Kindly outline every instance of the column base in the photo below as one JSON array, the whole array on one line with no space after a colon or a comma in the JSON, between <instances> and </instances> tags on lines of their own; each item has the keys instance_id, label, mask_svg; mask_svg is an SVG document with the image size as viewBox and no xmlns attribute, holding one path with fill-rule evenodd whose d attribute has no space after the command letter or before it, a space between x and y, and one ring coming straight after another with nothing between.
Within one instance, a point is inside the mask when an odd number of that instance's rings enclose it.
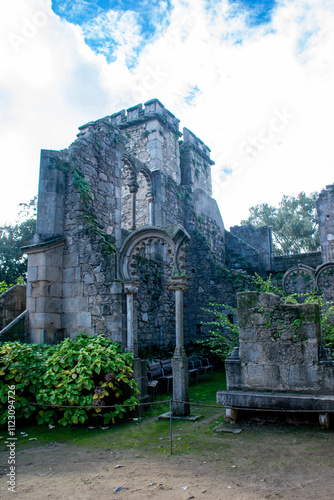
<instances>
[{"instance_id":1,"label":"column base","mask_svg":"<svg viewBox=\"0 0 334 500\"><path fill-rule=\"evenodd\" d=\"M189 395L188 365L188 359L185 352L184 348L176 348L174 355L172 359L173 381L173 398L172 411L173 417L185 417L190 414Z\"/></svg>"}]
</instances>

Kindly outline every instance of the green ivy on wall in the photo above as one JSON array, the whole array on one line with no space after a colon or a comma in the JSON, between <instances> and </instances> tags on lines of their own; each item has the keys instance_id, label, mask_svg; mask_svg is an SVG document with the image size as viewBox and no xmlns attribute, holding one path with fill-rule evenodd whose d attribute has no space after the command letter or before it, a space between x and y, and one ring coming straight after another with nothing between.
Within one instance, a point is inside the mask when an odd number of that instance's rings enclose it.
<instances>
[{"instance_id":1,"label":"green ivy on wall","mask_svg":"<svg viewBox=\"0 0 334 500\"><path fill-rule=\"evenodd\" d=\"M107 233L98 221L93 205L93 197L90 184L84 177L83 173L68 162L60 160L59 158L53 158L48 168L57 169L64 172L73 178L73 187L79 192L83 211L82 219L84 219L88 226L90 233L96 235L102 240L103 246L103 251L104 255L110 255L116 253L115 237Z\"/></svg>"}]
</instances>

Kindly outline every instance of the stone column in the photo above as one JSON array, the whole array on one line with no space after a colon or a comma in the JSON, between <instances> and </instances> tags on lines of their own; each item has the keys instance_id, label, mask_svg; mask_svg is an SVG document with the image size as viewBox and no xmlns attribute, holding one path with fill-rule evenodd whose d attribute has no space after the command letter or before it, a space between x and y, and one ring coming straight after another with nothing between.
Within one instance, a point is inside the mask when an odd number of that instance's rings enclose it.
<instances>
[{"instance_id":1,"label":"stone column","mask_svg":"<svg viewBox=\"0 0 334 500\"><path fill-rule=\"evenodd\" d=\"M133 363L133 376L136 381L139 392L139 402L148 402L150 398L147 393L147 361L143 360L138 357L138 350L137 331L134 325L134 294L138 292L138 281L133 282L128 282L124 284L124 293L126 294L127 336L127 346L125 350L126 352L133 353L134 358ZM138 413L142 413L140 409Z\"/></svg>"},{"instance_id":2,"label":"stone column","mask_svg":"<svg viewBox=\"0 0 334 500\"><path fill-rule=\"evenodd\" d=\"M134 354L134 358L138 356L138 344L136 336L136 330L134 327L134 294L138 292L138 282L129 282L124 284L124 292L126 295L126 315L127 333L126 352L130 352Z\"/></svg>"},{"instance_id":3,"label":"stone column","mask_svg":"<svg viewBox=\"0 0 334 500\"><path fill-rule=\"evenodd\" d=\"M132 225L131 230L135 230L136 228L136 194L138 191L139 187L137 183L136 182L134 183L129 185L129 189L131 194L132 194Z\"/></svg>"},{"instance_id":4,"label":"stone column","mask_svg":"<svg viewBox=\"0 0 334 500\"><path fill-rule=\"evenodd\" d=\"M152 194L150 193L147 194L148 206L148 221L149 225L154 225L154 198Z\"/></svg>"},{"instance_id":5,"label":"stone column","mask_svg":"<svg viewBox=\"0 0 334 500\"><path fill-rule=\"evenodd\" d=\"M169 289L175 291L175 311L176 333L176 345L173 358L172 357L173 379L173 416L186 416L190 414L189 399L188 359L184 347L183 324L183 292L187 287L187 280L186 276L171 276L169 283Z\"/></svg>"}]
</instances>

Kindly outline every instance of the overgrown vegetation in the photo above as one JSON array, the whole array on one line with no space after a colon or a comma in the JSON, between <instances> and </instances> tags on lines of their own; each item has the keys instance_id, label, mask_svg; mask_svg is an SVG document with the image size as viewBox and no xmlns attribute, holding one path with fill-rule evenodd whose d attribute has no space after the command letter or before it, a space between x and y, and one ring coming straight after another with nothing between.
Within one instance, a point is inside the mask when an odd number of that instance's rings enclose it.
<instances>
[{"instance_id":1,"label":"overgrown vegetation","mask_svg":"<svg viewBox=\"0 0 334 500\"><path fill-rule=\"evenodd\" d=\"M67 339L55 346L21 344L17 342L8 342L0 345L0 396L1 410L0 425L6 424L7 420L8 392L10 387L15 386L15 400L16 420L25 419L36 419L38 424L63 425L83 423L89 420L96 420L100 423L114 423L135 407L137 390L136 384L132 377L132 354L124 353L119 346L102 336L92 337L82 334L74 340ZM103 406L114 406L116 407L103 411ZM72 406L72 408L62 408L62 406ZM54 405L50 407L42 405Z\"/></svg>"},{"instance_id":2,"label":"overgrown vegetation","mask_svg":"<svg viewBox=\"0 0 334 500\"><path fill-rule=\"evenodd\" d=\"M216 356L222 361L229 357L234 348L238 346L239 330L238 325L233 323L233 316L236 312L235 309L223 304L210 303L208 308L203 308L203 311L212 314L215 318L212 320L202 324L210 327L209 333L211 334L211 337L207 339L197 340L198 344L209 348L210 352Z\"/></svg>"},{"instance_id":3,"label":"overgrown vegetation","mask_svg":"<svg viewBox=\"0 0 334 500\"><path fill-rule=\"evenodd\" d=\"M209 326L211 337L207 339L196 341L201 345L206 346L210 351L214 355L223 361L232 353L234 347L238 346L239 330L238 325L233 323L233 318L237 311L226 304L209 303L209 308L203 309L204 312L210 313L215 318L210 321L203 322L203 325ZM287 295L283 292L282 288L274 284L270 274L266 279L256 273L254 280L257 290L261 293L273 293L280 296L284 304L318 303L321 311L320 318L320 323L323 345L329 348L334 358L334 304L331 302L326 302L322 295L313 293L298 293ZM301 320L295 320L295 323L291 325L295 331L300 325ZM270 316L268 321L267 328L271 326ZM297 338L297 334L293 337Z\"/></svg>"},{"instance_id":4,"label":"overgrown vegetation","mask_svg":"<svg viewBox=\"0 0 334 500\"><path fill-rule=\"evenodd\" d=\"M25 278L27 269L27 258L24 254L21 248L29 243L35 233L36 225L37 203L37 197L35 197L28 203L21 203L17 219L14 225L7 224L7 225L0 227L0 293L4 292L5 285L10 286L17 282L18 278Z\"/></svg>"},{"instance_id":5,"label":"overgrown vegetation","mask_svg":"<svg viewBox=\"0 0 334 500\"><path fill-rule=\"evenodd\" d=\"M99 222L93 206L93 197L90 184L85 178L83 173L69 162L60 160L59 158L53 158L48 168L61 170L72 177L73 181L73 185L79 193L83 212L82 218L87 223L90 233L96 235L102 241L103 247L103 253L106 255L114 254L116 251L115 239L113 235L107 233Z\"/></svg>"}]
</instances>

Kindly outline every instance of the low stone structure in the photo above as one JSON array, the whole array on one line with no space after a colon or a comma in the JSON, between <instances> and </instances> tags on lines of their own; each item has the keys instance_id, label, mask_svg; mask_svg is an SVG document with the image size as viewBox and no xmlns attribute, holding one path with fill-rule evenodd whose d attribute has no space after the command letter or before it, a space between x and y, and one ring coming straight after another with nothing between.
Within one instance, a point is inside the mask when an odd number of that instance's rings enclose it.
<instances>
[{"instance_id":1,"label":"low stone structure","mask_svg":"<svg viewBox=\"0 0 334 500\"><path fill-rule=\"evenodd\" d=\"M0 295L0 331L2 330L12 322L16 318L25 311L26 307L26 285L15 285Z\"/></svg>"},{"instance_id":2,"label":"low stone structure","mask_svg":"<svg viewBox=\"0 0 334 500\"><path fill-rule=\"evenodd\" d=\"M236 421L238 409L251 410L255 409L285 411L315 411L323 415L334 411L334 361L327 349L322 346L320 333L319 304L304 304L290 305L282 304L280 297L269 293L246 292L238 295L239 346L225 362L227 381L227 390L217 392L217 402L227 407L227 417Z\"/></svg>"}]
</instances>

